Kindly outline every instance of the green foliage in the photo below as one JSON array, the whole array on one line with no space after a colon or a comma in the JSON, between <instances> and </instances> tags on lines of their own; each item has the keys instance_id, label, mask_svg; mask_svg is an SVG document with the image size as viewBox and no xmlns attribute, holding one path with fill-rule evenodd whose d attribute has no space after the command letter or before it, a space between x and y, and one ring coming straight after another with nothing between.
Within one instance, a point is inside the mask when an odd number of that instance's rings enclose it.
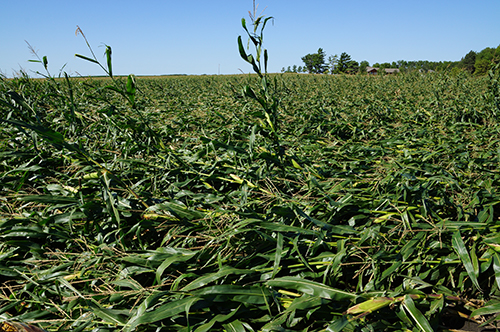
<instances>
[{"instance_id":1,"label":"green foliage","mask_svg":"<svg viewBox=\"0 0 500 332\"><path fill-rule=\"evenodd\" d=\"M348 73L352 74L358 72L359 68L359 63L353 60L352 60L351 56L345 52L343 52L338 59L336 63L334 68L333 73Z\"/></svg>"},{"instance_id":2,"label":"green foliage","mask_svg":"<svg viewBox=\"0 0 500 332\"><path fill-rule=\"evenodd\" d=\"M369 62L365 60L361 62L359 66L359 72L362 73L366 73L366 69L369 65Z\"/></svg>"},{"instance_id":3,"label":"green foliage","mask_svg":"<svg viewBox=\"0 0 500 332\"><path fill-rule=\"evenodd\" d=\"M242 19L242 26L247 34L248 38L248 45L253 44L256 53L255 57L247 53L243 46L241 36L238 37L238 45L242 59L251 64L255 73L259 76L260 81L254 88L250 85L245 85L242 90L244 96L257 103L260 107L262 111L254 113L257 123L254 124L249 140L254 142L256 132L270 138L270 142L266 147L273 159L277 160L270 163L269 167L275 165L283 169L284 165L284 152L280 143L279 122L279 118L280 98L277 97L277 80L271 83L267 73L267 65L268 57L267 50L263 48L263 33L267 23L273 17L256 16L256 10L254 5L254 14L250 15L253 28L252 33L247 29L245 19ZM264 56L260 57L263 52Z\"/></svg>"},{"instance_id":4,"label":"green foliage","mask_svg":"<svg viewBox=\"0 0 500 332\"><path fill-rule=\"evenodd\" d=\"M477 54L474 66L474 75L483 75L487 74L489 70L492 66L500 61L500 49L491 48L487 47Z\"/></svg>"},{"instance_id":5,"label":"green foliage","mask_svg":"<svg viewBox=\"0 0 500 332\"><path fill-rule=\"evenodd\" d=\"M329 56L328 61L329 70L331 74L334 74L336 63L337 65L338 59L338 55L336 54L332 56Z\"/></svg>"},{"instance_id":6,"label":"green foliage","mask_svg":"<svg viewBox=\"0 0 500 332\"><path fill-rule=\"evenodd\" d=\"M328 67L325 61L325 57L326 55L322 48L319 48L317 53L309 54L308 54L301 58L304 63L306 68L309 73L321 74L326 72L328 69Z\"/></svg>"},{"instance_id":7,"label":"green foliage","mask_svg":"<svg viewBox=\"0 0 500 332\"><path fill-rule=\"evenodd\" d=\"M476 60L476 61L474 65L474 73L477 75L483 75L487 73L490 68L492 63L491 60L485 59Z\"/></svg>"},{"instance_id":8,"label":"green foliage","mask_svg":"<svg viewBox=\"0 0 500 332\"><path fill-rule=\"evenodd\" d=\"M474 73L475 69L476 56L476 52L475 52L471 50L470 52L465 55L465 56L461 61L461 66L470 73Z\"/></svg>"}]
</instances>

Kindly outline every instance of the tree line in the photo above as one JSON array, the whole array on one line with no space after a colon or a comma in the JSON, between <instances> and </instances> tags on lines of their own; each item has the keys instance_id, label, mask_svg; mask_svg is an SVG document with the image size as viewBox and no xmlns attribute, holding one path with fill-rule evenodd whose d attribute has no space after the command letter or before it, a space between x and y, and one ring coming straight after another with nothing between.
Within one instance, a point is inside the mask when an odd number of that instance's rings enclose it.
<instances>
[{"instance_id":1,"label":"tree line","mask_svg":"<svg viewBox=\"0 0 500 332\"><path fill-rule=\"evenodd\" d=\"M483 75L487 73L492 64L500 63L500 45L495 48L487 47L479 52L471 51L458 61L429 61L425 60L411 61L402 60L380 63L375 63L371 66L381 69L393 68L404 72L417 70L424 71L443 71L458 72L464 70L476 75ZM317 52L305 55L301 59L305 66L299 66L295 65L282 68L282 72L326 74L337 74L344 73L349 74L366 73L366 68L370 66L369 62L365 60L358 63L348 53L344 52L339 55L336 54L328 57L322 48L319 48Z\"/></svg>"}]
</instances>

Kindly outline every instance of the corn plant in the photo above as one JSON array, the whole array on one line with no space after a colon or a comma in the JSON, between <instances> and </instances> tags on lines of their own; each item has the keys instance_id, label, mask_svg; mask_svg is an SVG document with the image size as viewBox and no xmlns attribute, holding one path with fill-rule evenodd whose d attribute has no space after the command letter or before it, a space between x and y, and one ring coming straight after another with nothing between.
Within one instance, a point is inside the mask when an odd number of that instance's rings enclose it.
<instances>
[{"instance_id":1,"label":"corn plant","mask_svg":"<svg viewBox=\"0 0 500 332\"><path fill-rule=\"evenodd\" d=\"M241 36L238 37L238 46L241 58L252 65L252 69L258 76L260 81L254 89L249 85L244 86L243 90L243 94L260 105L261 111L254 113L262 128L271 139L272 143L271 148L273 152L279 160L281 164L284 163L284 151L280 144L279 125L279 113L280 101L277 95L277 82L276 77L272 85L267 71L268 55L267 49L263 48L264 36L264 30L268 21L273 19L273 17L257 16L255 2L252 14L250 11L251 26L251 30L248 29L246 21L243 17L241 23L248 37L247 49L252 44L256 55L248 54L243 44ZM252 143L254 139L256 127L254 127L251 137Z\"/></svg>"}]
</instances>

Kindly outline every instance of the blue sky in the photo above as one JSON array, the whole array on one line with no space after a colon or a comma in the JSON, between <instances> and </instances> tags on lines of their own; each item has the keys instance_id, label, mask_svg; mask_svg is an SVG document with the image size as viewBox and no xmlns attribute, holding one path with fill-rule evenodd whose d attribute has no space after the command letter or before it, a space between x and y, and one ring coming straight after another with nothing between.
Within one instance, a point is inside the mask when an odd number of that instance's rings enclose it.
<instances>
[{"instance_id":1,"label":"blue sky","mask_svg":"<svg viewBox=\"0 0 500 332\"><path fill-rule=\"evenodd\" d=\"M2 0L1 5L0 34L0 72L10 76L22 67L29 72L43 69L41 65L28 62L32 58L25 39L37 50L40 56L47 56L51 73L57 75L61 67L71 75L99 75L104 73L99 67L74 57L75 53L91 55L83 38L75 35L77 24L82 29L99 59L104 63L104 44L112 46L114 74L154 75L179 73L192 74L218 74L229 74L252 71L250 66L240 59L236 42L238 35L242 35L241 18L248 18L248 11L252 9L252 0L231 0L127 1L19 0L14 1ZM486 47L497 47L500 43L500 0L341 0L306 0L256 0L258 11L274 17L274 23L266 27L264 45L269 51L269 72L277 72L290 65L302 65L301 57L309 53L314 53L321 47L329 56L346 52L357 62L367 60L370 64L402 60L428 60L433 61L458 60L471 50L479 51Z\"/></svg>"}]
</instances>

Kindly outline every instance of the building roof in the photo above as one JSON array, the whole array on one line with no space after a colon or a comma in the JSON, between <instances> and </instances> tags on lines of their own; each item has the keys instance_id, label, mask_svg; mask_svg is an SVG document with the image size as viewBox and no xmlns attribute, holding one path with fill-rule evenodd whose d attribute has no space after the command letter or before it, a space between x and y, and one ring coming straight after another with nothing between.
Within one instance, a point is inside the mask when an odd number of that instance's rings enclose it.
<instances>
[{"instance_id":1,"label":"building roof","mask_svg":"<svg viewBox=\"0 0 500 332\"><path fill-rule=\"evenodd\" d=\"M387 73L391 74L400 72L400 70L396 68L384 68L384 71ZM381 69L378 67L373 67L367 66L366 69L367 72L370 73L379 72L377 71Z\"/></svg>"}]
</instances>

